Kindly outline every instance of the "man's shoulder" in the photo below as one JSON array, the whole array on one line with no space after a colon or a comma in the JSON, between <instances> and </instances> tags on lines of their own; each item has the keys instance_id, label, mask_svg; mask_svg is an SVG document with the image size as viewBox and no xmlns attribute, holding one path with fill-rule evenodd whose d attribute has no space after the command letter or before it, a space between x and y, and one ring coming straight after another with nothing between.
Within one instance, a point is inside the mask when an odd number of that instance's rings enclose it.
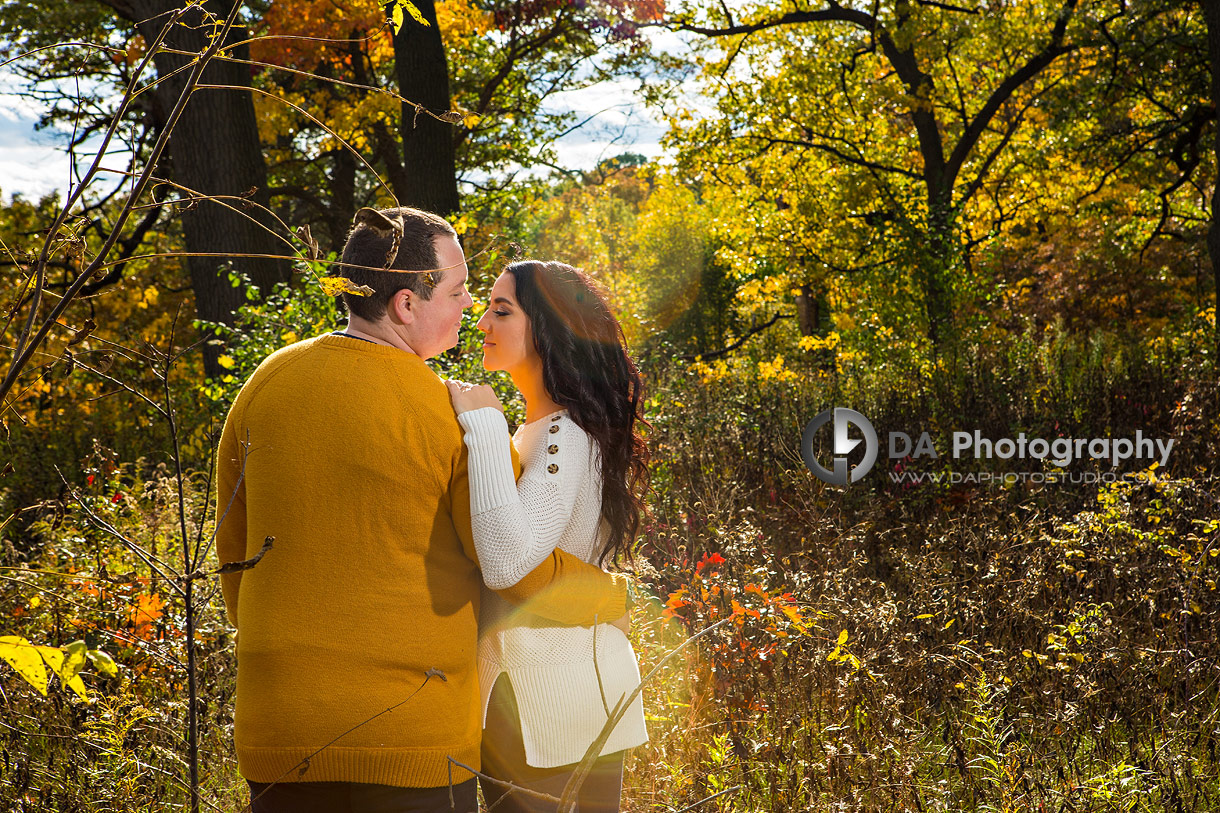
<instances>
[{"instance_id":1,"label":"man's shoulder","mask_svg":"<svg viewBox=\"0 0 1220 813\"><path fill-rule=\"evenodd\" d=\"M276 350L264 358L258 365L242 386L231 407L231 412L243 412L267 385L282 378L281 373L287 370L296 368L308 374L307 368L320 362L323 356L321 341L326 334L287 345Z\"/></svg>"},{"instance_id":2,"label":"man's shoulder","mask_svg":"<svg viewBox=\"0 0 1220 813\"><path fill-rule=\"evenodd\" d=\"M243 391L257 386L287 366L300 362L305 362L319 354L321 336L299 341L275 350L260 362L244 386Z\"/></svg>"},{"instance_id":3,"label":"man's shoulder","mask_svg":"<svg viewBox=\"0 0 1220 813\"><path fill-rule=\"evenodd\" d=\"M297 358L305 357L318 352L323 346L323 341L328 334L324 334L307 338L282 347L269 354L260 364L258 370L267 367L273 368Z\"/></svg>"}]
</instances>

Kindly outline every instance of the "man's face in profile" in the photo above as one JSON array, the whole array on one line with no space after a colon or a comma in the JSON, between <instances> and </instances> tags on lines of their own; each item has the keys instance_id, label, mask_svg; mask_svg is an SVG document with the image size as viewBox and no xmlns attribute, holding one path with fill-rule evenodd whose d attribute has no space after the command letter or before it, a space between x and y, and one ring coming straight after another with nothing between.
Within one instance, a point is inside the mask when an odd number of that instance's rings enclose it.
<instances>
[{"instance_id":1,"label":"man's face in profile","mask_svg":"<svg viewBox=\"0 0 1220 813\"><path fill-rule=\"evenodd\" d=\"M412 296L412 311L415 316L412 347L424 359L432 358L457 345L463 310L472 305L472 299L466 287L468 272L463 251L455 238L446 235L433 237L439 271L433 275L437 281L430 300Z\"/></svg>"}]
</instances>

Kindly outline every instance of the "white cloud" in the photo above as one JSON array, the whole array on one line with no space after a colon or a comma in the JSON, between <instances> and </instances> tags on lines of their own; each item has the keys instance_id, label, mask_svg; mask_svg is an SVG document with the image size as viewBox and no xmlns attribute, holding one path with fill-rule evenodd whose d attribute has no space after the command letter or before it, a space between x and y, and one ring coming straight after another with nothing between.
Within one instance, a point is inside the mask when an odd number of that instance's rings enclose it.
<instances>
[{"instance_id":1,"label":"white cloud","mask_svg":"<svg viewBox=\"0 0 1220 813\"><path fill-rule=\"evenodd\" d=\"M52 148L31 144L0 147L0 190L7 200L17 194L29 200L37 200L54 191L66 189L68 181L67 158L60 152Z\"/></svg>"},{"instance_id":2,"label":"white cloud","mask_svg":"<svg viewBox=\"0 0 1220 813\"><path fill-rule=\"evenodd\" d=\"M549 100L548 109L575 113L578 121L589 121L554 143L559 165L574 170L589 170L605 159L633 151L652 159L665 154L660 143L667 129L658 111L648 108L638 96L639 78L606 81L583 90L557 94ZM67 132L50 130L37 132L33 129L40 111L32 100L12 94L16 78L0 70L0 191L6 199L17 193L29 199L36 199L55 190L65 193L69 186L69 160L62 148L68 137ZM689 58L691 44L686 36L656 29L647 29L644 34L652 50ZM696 98L688 96L682 102L704 108ZM121 165L127 156L115 155L115 166Z\"/></svg>"}]
</instances>

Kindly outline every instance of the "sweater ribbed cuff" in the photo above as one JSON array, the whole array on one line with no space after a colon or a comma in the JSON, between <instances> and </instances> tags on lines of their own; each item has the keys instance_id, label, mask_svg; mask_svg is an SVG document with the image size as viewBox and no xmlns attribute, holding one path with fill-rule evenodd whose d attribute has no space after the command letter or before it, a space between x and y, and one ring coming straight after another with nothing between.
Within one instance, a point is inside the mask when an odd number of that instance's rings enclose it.
<instances>
[{"instance_id":1,"label":"sweater ribbed cuff","mask_svg":"<svg viewBox=\"0 0 1220 813\"><path fill-rule=\"evenodd\" d=\"M236 744L239 771L246 780L263 783L308 781L313 782L350 782L412 788L427 788L447 786L451 774L455 784L472 778L472 773L450 764L449 757L478 770L480 763L480 749L478 740L447 749L439 748L394 749L390 748L347 748L331 745L320 750L313 747L254 748Z\"/></svg>"},{"instance_id":2,"label":"sweater ribbed cuff","mask_svg":"<svg viewBox=\"0 0 1220 813\"><path fill-rule=\"evenodd\" d=\"M464 440L469 451L468 469L472 516L509 504L517 499L515 472L513 468L507 422L502 412L494 407L486 407L459 414L457 418L465 433Z\"/></svg>"}]
</instances>

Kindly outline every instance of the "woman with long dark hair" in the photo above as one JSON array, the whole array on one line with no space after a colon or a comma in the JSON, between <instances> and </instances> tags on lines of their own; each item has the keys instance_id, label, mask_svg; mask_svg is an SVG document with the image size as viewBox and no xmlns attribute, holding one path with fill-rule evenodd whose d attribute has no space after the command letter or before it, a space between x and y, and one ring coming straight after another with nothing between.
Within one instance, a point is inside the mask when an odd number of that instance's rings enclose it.
<instances>
[{"instance_id":1,"label":"woman with long dark hair","mask_svg":"<svg viewBox=\"0 0 1220 813\"><path fill-rule=\"evenodd\" d=\"M526 421L511 439L523 467L516 483L508 430L499 401L489 386L447 382L469 452L472 529L486 586L480 626L479 667L484 700L483 773L515 785L558 796L620 699L639 684L638 666L626 633L626 619L609 619L591 628L559 627L503 600L492 591L516 584L557 547L601 565L629 559L644 508L649 453L636 425L642 421L642 378L625 349L622 330L597 286L583 272L559 262L526 261L511 263L493 284L490 304L477 325L484 334L484 369L508 372L526 403ZM639 697L610 735L582 788L578 809L583 813L619 810L624 751L648 740ZM485 782L485 799L505 813L553 812L556 805Z\"/></svg>"}]
</instances>

